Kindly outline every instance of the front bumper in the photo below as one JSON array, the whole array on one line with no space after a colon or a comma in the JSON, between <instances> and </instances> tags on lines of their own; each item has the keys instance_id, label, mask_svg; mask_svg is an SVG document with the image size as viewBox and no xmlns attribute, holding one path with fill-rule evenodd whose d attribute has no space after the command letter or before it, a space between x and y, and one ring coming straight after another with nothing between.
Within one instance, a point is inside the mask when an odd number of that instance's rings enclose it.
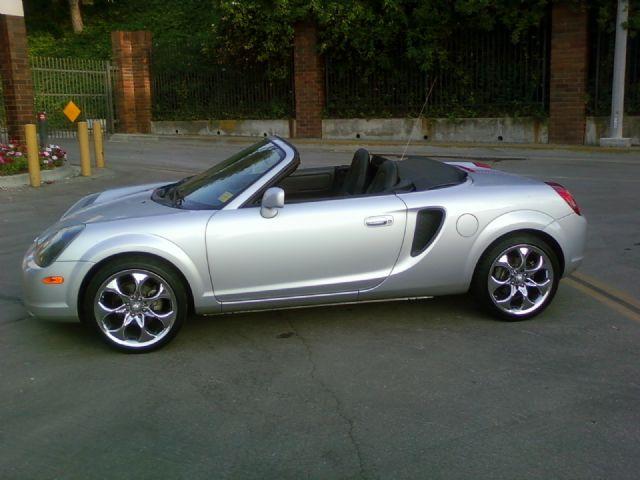
<instances>
[{"instance_id":1,"label":"front bumper","mask_svg":"<svg viewBox=\"0 0 640 480\"><path fill-rule=\"evenodd\" d=\"M25 255L22 264L24 297L26 310L32 315L36 317L49 320L66 321L78 320L78 294L83 280L94 264L93 262L71 261L61 262L57 261L47 267L39 267L34 261L32 247ZM43 284L42 279L49 276L61 276L65 279L63 284Z\"/></svg>"},{"instance_id":2,"label":"front bumper","mask_svg":"<svg viewBox=\"0 0 640 480\"><path fill-rule=\"evenodd\" d=\"M571 214L555 221L546 227L544 231L556 239L562 249L564 255L565 265L563 276L567 276L579 267L583 260L586 243L586 237L587 223L585 217L575 214Z\"/></svg>"}]
</instances>

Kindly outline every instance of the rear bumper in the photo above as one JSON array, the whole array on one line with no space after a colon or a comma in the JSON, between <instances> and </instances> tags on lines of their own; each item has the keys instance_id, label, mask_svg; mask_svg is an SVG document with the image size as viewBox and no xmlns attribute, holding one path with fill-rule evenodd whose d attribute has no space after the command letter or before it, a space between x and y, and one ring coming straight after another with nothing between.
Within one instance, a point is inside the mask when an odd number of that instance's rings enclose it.
<instances>
[{"instance_id":1,"label":"rear bumper","mask_svg":"<svg viewBox=\"0 0 640 480\"><path fill-rule=\"evenodd\" d=\"M586 243L587 222L584 217L576 214L571 214L553 222L546 227L544 231L553 237L559 244L563 252L565 262L565 266L563 276L567 276L579 267L583 260Z\"/></svg>"},{"instance_id":2,"label":"rear bumper","mask_svg":"<svg viewBox=\"0 0 640 480\"><path fill-rule=\"evenodd\" d=\"M24 298L27 311L33 316L47 320L62 321L77 321L79 317L77 308L80 285L94 263L90 262L55 262L48 267L43 268L38 266L34 261L31 249L26 254L22 263ZM42 279L49 276L60 276L64 277L64 283L59 285L43 284Z\"/></svg>"}]
</instances>

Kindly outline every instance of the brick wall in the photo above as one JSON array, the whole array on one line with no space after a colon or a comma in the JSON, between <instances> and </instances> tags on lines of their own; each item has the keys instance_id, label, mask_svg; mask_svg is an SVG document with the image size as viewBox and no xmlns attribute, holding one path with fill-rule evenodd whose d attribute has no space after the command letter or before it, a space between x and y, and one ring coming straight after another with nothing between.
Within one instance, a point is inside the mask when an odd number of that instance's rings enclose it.
<instances>
[{"instance_id":1,"label":"brick wall","mask_svg":"<svg viewBox=\"0 0 640 480\"><path fill-rule=\"evenodd\" d=\"M317 51L317 28L315 24L310 22L302 22L295 25L294 34L294 75L296 120L295 137L313 137L320 138L322 134L322 112L324 105L324 65L322 59Z\"/></svg>"},{"instance_id":2,"label":"brick wall","mask_svg":"<svg viewBox=\"0 0 640 480\"><path fill-rule=\"evenodd\" d=\"M561 3L554 3L552 13L550 91L549 143L583 144L585 135L587 83L588 41L588 17L586 11L571 4Z\"/></svg>"},{"instance_id":3,"label":"brick wall","mask_svg":"<svg viewBox=\"0 0 640 480\"><path fill-rule=\"evenodd\" d=\"M111 35L114 62L118 69L115 81L115 95L117 126L117 130L124 133L150 133L151 127L151 81L150 74L151 32L145 31L114 31Z\"/></svg>"},{"instance_id":4,"label":"brick wall","mask_svg":"<svg viewBox=\"0 0 640 480\"><path fill-rule=\"evenodd\" d=\"M24 17L5 15L0 15L0 76L2 77L4 102L9 139L16 139L24 144L24 124L34 123L34 96L32 79L28 56L27 39Z\"/></svg>"}]
</instances>

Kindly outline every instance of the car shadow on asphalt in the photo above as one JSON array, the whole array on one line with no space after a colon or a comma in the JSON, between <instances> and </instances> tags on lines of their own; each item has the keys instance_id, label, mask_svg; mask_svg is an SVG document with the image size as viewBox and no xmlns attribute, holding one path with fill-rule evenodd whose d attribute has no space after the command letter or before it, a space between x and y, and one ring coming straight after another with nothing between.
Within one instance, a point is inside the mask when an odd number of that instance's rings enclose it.
<instances>
[{"instance_id":1,"label":"car shadow on asphalt","mask_svg":"<svg viewBox=\"0 0 640 480\"><path fill-rule=\"evenodd\" d=\"M495 320L483 312L468 295L460 295L424 299L327 306L205 316L201 315L192 315L174 340L159 351L187 349L215 349L230 345L259 347L259 343L311 335L318 338L371 336L378 337L403 333L450 330L463 330L471 324L484 325ZM91 327L78 322L68 323L57 323L35 320L33 328L37 329L36 336L47 343L47 349L92 351L96 354L113 351L99 339L98 335Z\"/></svg>"},{"instance_id":2,"label":"car shadow on asphalt","mask_svg":"<svg viewBox=\"0 0 640 480\"><path fill-rule=\"evenodd\" d=\"M235 332L262 334L269 332L276 338L289 338L299 329L307 329L312 331L327 330L337 333L355 334L359 331L371 333L377 329L384 330L395 325L410 329L460 327L470 322L483 323L496 321L487 314L467 295L458 295L425 299L366 303L289 309L206 316L195 315L190 318L180 335L194 339L216 338L222 335L231 335Z\"/></svg>"},{"instance_id":3,"label":"car shadow on asphalt","mask_svg":"<svg viewBox=\"0 0 640 480\"><path fill-rule=\"evenodd\" d=\"M88 326L80 322L54 322L42 321L35 319L38 325L38 329L50 337L52 343L62 342L66 343L75 344L79 343L101 345L101 344L94 330Z\"/></svg>"}]
</instances>

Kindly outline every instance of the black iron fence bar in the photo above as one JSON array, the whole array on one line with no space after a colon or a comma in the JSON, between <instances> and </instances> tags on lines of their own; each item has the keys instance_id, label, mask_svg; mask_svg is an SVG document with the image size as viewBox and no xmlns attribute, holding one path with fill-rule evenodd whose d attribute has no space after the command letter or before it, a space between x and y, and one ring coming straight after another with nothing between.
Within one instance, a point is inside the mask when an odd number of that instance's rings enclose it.
<instances>
[{"instance_id":1,"label":"black iron fence bar","mask_svg":"<svg viewBox=\"0 0 640 480\"><path fill-rule=\"evenodd\" d=\"M75 136L75 125L63 116L62 110L70 100L75 102L81 110L81 118L101 122L107 134L112 133L114 124L111 73L112 67L109 61L71 58L33 57L31 63L34 82L35 106L37 111L47 111L49 120L50 133L52 137L66 137Z\"/></svg>"},{"instance_id":2,"label":"black iron fence bar","mask_svg":"<svg viewBox=\"0 0 640 480\"><path fill-rule=\"evenodd\" d=\"M530 112L543 115L548 107L548 22L546 21L515 45L511 40L509 31L499 29L492 32L480 32L466 31L452 37L444 46L450 61L423 73L417 65L405 60L388 69L373 68L369 65L337 61L330 56L326 59L325 90L327 102L326 115L331 117L365 116L414 115L418 113L425 99L427 89L434 83L434 88L427 104L427 115L497 115Z\"/></svg>"},{"instance_id":3,"label":"black iron fence bar","mask_svg":"<svg viewBox=\"0 0 640 480\"><path fill-rule=\"evenodd\" d=\"M33 71L37 71L65 73L73 73L88 74L103 75L105 70L81 69L71 69L59 68L61 69L56 68L42 67L32 66L31 69Z\"/></svg>"},{"instance_id":4,"label":"black iron fence bar","mask_svg":"<svg viewBox=\"0 0 640 480\"><path fill-rule=\"evenodd\" d=\"M76 98L80 97L93 98L106 98L108 94L102 93L46 93L38 92L39 97L58 97L67 98L71 97Z\"/></svg>"},{"instance_id":5,"label":"black iron fence bar","mask_svg":"<svg viewBox=\"0 0 640 480\"><path fill-rule=\"evenodd\" d=\"M264 73L266 69L250 68L241 69L217 66L204 71L182 71L153 69L152 74L153 116L156 120L166 119L177 120L202 119L269 118L285 118L293 115L293 90L289 71L282 77L270 78Z\"/></svg>"}]
</instances>

